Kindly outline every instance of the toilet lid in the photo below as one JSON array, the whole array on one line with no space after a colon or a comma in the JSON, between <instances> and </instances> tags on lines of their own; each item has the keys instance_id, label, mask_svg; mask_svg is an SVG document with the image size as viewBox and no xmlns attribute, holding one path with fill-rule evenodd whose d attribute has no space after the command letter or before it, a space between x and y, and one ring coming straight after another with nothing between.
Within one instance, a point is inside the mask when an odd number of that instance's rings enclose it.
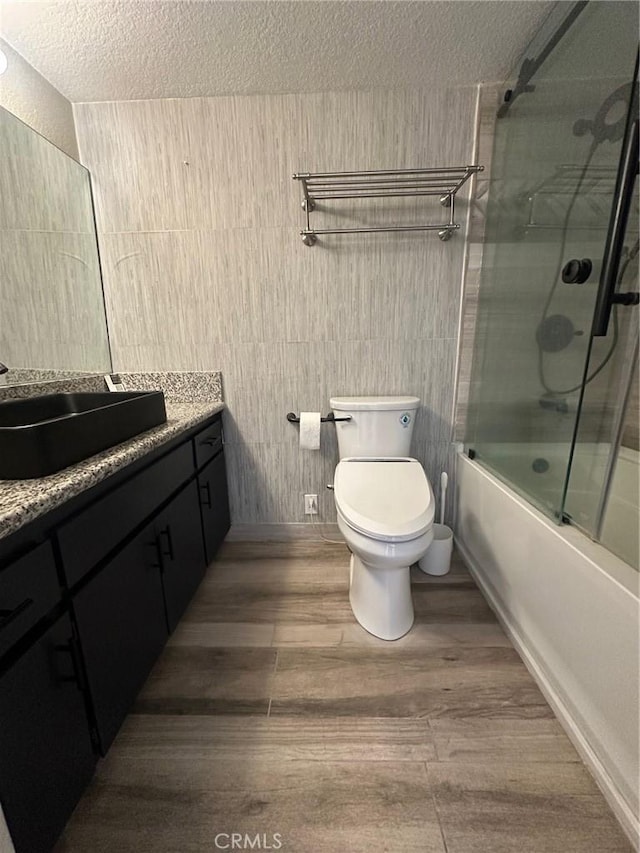
<instances>
[{"instance_id":1,"label":"toilet lid","mask_svg":"<svg viewBox=\"0 0 640 853\"><path fill-rule=\"evenodd\" d=\"M433 525L434 511L434 498L429 482L421 465L417 460L406 458L380 459L364 459L348 458L340 461L335 471L334 484L334 494L337 507L347 523L356 530L375 539L389 541L404 541L416 538L426 532Z\"/></svg>"}]
</instances>

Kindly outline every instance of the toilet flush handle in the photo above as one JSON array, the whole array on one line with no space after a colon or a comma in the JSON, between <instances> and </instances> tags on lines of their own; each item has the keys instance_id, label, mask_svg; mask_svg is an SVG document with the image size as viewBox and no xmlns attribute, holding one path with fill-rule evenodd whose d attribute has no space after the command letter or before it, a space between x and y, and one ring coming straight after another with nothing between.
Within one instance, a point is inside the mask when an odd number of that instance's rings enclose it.
<instances>
[{"instance_id":1,"label":"toilet flush handle","mask_svg":"<svg viewBox=\"0 0 640 853\"><path fill-rule=\"evenodd\" d=\"M326 488L330 490L334 490L334 485L332 484L328 484L327 483Z\"/></svg>"}]
</instances>

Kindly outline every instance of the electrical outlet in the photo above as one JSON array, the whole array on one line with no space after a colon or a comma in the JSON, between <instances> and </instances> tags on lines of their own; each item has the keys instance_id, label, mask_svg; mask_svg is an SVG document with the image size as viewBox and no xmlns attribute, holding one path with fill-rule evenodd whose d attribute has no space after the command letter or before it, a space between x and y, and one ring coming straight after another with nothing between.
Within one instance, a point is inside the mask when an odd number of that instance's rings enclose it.
<instances>
[{"instance_id":1,"label":"electrical outlet","mask_svg":"<svg viewBox=\"0 0 640 853\"><path fill-rule=\"evenodd\" d=\"M313 515L318 514L318 498L317 494L304 494L304 510L305 514L309 515Z\"/></svg>"}]
</instances>

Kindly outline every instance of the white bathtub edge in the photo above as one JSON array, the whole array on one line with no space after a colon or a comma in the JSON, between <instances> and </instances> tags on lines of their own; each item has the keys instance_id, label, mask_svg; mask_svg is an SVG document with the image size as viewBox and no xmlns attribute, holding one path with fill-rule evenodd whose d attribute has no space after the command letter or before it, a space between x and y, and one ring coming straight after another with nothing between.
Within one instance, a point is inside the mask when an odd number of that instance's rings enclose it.
<instances>
[{"instance_id":1,"label":"white bathtub edge","mask_svg":"<svg viewBox=\"0 0 640 853\"><path fill-rule=\"evenodd\" d=\"M454 536L455 544L469 570L495 614L502 627L518 652L528 670L536 682L580 756L591 772L598 786L635 849L639 850L640 823L619 791L613 780L586 740L567 706L553 685L543 666L530 651L525 640L514 623L509 617L492 588L460 540Z\"/></svg>"}]
</instances>

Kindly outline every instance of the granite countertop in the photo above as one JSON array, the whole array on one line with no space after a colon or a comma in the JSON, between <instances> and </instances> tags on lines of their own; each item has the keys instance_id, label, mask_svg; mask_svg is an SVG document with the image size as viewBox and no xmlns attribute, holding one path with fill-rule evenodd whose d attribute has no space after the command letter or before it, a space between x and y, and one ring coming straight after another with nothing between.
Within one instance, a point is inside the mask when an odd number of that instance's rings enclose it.
<instances>
[{"instance_id":1,"label":"granite countertop","mask_svg":"<svg viewBox=\"0 0 640 853\"><path fill-rule=\"evenodd\" d=\"M174 402L166 400L167 421L163 424L47 477L27 480L0 480L0 539L7 536L38 517L57 507L76 495L88 489L139 458L225 408L223 402Z\"/></svg>"}]
</instances>

